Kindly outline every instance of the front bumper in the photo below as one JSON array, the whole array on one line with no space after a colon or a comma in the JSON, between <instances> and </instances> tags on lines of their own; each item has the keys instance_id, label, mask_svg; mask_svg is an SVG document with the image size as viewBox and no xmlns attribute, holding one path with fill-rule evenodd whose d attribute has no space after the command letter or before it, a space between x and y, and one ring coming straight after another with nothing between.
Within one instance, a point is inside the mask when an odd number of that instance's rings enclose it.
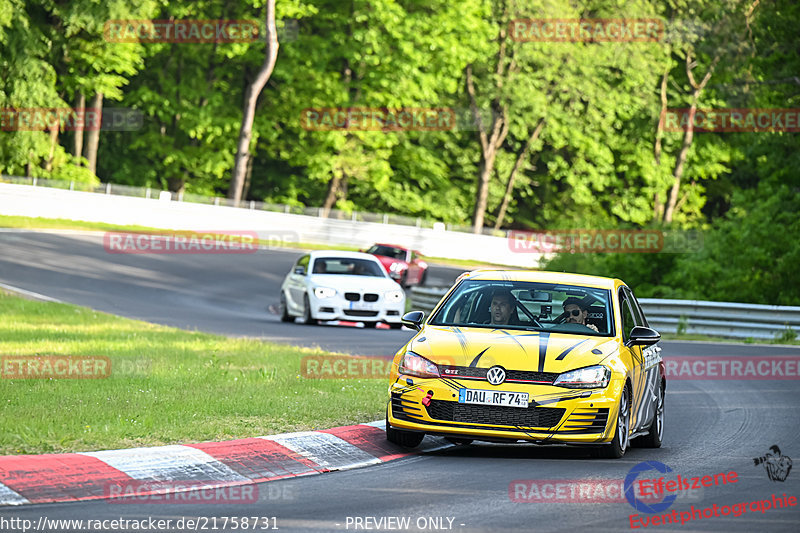
<instances>
[{"instance_id":1,"label":"front bumper","mask_svg":"<svg viewBox=\"0 0 800 533\"><path fill-rule=\"evenodd\" d=\"M614 378L605 389L571 389L547 385L505 384L495 387L485 382L461 382L454 378L436 379L423 379L402 377L391 386L388 414L389 424L395 428L448 436L501 441L522 440L541 443L596 444L612 441L619 402L624 380ZM458 388L486 389L529 393L529 408L458 404ZM425 397L429 397L428 406L423 403Z\"/></svg>"},{"instance_id":2,"label":"front bumper","mask_svg":"<svg viewBox=\"0 0 800 533\"><path fill-rule=\"evenodd\" d=\"M386 302L382 296L377 302L366 304L355 302L351 302L339 297L323 298L312 297L309 301L314 319L325 321L333 321L337 320L357 322L361 321L399 324L405 309L405 299L398 302Z\"/></svg>"}]
</instances>

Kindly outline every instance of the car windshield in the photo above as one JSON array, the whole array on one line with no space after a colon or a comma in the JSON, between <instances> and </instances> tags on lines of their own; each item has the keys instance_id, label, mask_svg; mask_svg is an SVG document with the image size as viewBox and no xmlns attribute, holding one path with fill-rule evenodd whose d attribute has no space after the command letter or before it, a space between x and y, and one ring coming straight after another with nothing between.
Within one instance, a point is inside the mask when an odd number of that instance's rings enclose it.
<instances>
[{"instance_id":1,"label":"car windshield","mask_svg":"<svg viewBox=\"0 0 800 533\"><path fill-rule=\"evenodd\" d=\"M379 263L371 260L358 258L332 257L321 257L315 259L312 270L312 274L325 274L354 275L376 277L386 277L385 272Z\"/></svg>"},{"instance_id":2,"label":"car windshield","mask_svg":"<svg viewBox=\"0 0 800 533\"><path fill-rule=\"evenodd\" d=\"M615 333L610 290L567 284L478 280L463 280L428 322L433 325L533 330L584 335L611 336Z\"/></svg>"},{"instance_id":3,"label":"car windshield","mask_svg":"<svg viewBox=\"0 0 800 533\"><path fill-rule=\"evenodd\" d=\"M368 249L367 253L384 256L390 257L399 260L405 260L406 256L406 251L400 248L382 245L374 245Z\"/></svg>"}]
</instances>

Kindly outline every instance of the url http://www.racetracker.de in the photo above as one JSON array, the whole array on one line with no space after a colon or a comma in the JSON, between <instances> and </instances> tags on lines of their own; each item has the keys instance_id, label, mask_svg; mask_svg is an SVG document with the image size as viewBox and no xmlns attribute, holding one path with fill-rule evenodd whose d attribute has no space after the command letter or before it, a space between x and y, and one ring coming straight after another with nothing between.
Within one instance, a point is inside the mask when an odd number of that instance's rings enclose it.
<instances>
[{"instance_id":1,"label":"url http://www.racetracker.de","mask_svg":"<svg viewBox=\"0 0 800 533\"><path fill-rule=\"evenodd\" d=\"M108 531L131 530L150 532L218 531L238 530L243 531L262 531L279 529L277 517L255 516L227 517L211 517L199 516L164 519L149 517L138 519L123 518L105 519L51 519L43 516L36 520L25 519L16 517L10 518L0 517L0 531L25 533L29 531L50 532L83 530L88 531Z\"/></svg>"}]
</instances>

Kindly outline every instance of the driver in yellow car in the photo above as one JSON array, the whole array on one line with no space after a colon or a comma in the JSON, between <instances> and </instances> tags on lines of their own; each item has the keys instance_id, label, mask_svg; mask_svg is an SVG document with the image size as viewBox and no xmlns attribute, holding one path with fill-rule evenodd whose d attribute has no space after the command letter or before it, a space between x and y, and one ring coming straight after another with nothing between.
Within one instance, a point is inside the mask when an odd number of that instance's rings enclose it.
<instances>
[{"instance_id":1,"label":"driver in yellow car","mask_svg":"<svg viewBox=\"0 0 800 533\"><path fill-rule=\"evenodd\" d=\"M597 332L598 328L594 325L586 322L588 315L588 307L584 300L574 297L569 297L564 301L563 306L567 323L574 323L583 325Z\"/></svg>"}]
</instances>

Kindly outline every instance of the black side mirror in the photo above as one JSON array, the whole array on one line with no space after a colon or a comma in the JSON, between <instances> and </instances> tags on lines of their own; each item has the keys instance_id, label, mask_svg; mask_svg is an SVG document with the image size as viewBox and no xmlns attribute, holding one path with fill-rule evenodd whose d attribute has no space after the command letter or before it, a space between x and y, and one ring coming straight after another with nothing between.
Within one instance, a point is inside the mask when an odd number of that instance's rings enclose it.
<instances>
[{"instance_id":1,"label":"black side mirror","mask_svg":"<svg viewBox=\"0 0 800 533\"><path fill-rule=\"evenodd\" d=\"M420 311L412 311L405 314L401 319L401 323L406 326L417 331L421 329L421 325L424 319L424 312Z\"/></svg>"},{"instance_id":2,"label":"black side mirror","mask_svg":"<svg viewBox=\"0 0 800 533\"><path fill-rule=\"evenodd\" d=\"M636 326L632 329L629 341L625 343L631 346L635 345L648 346L655 344L661 339L660 334L655 330L651 328L642 326Z\"/></svg>"},{"instance_id":3,"label":"black side mirror","mask_svg":"<svg viewBox=\"0 0 800 533\"><path fill-rule=\"evenodd\" d=\"M300 266L301 267L296 267L294 270L294 274L303 275L305 275L305 270L304 268Z\"/></svg>"}]
</instances>

